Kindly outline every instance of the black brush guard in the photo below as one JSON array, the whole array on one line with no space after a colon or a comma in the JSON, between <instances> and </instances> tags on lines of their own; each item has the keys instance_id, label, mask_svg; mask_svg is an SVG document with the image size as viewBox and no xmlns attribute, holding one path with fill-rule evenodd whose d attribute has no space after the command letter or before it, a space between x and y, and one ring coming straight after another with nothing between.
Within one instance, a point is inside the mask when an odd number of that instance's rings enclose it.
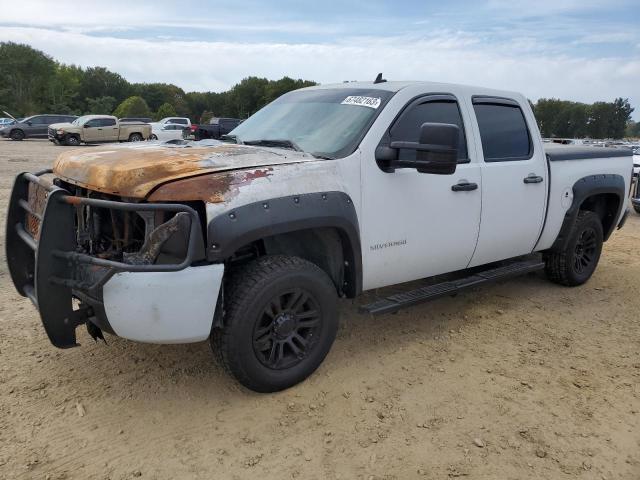
<instances>
[{"instance_id":1,"label":"black brush guard","mask_svg":"<svg viewBox=\"0 0 640 480\"><path fill-rule=\"evenodd\" d=\"M16 178L10 199L6 228L6 257L11 278L18 292L31 300L39 311L44 328L52 344L62 349L77 346L75 328L93 316L93 310L85 305L74 309L73 297L85 292L91 298L116 272L166 272L183 270L192 264L200 230L199 219L196 211L188 206L179 204L165 204L131 203L74 196L68 191L55 185L42 176L52 171L47 170L37 173L21 173ZM138 212L151 211L184 212L190 216L190 227L187 251L182 263L166 264L129 264L97 257L77 252L75 217L77 207L83 205L117 210ZM46 201L41 213L34 210L28 201L30 183L47 191ZM39 229L34 239L26 225L29 215L39 222Z\"/></svg>"}]
</instances>

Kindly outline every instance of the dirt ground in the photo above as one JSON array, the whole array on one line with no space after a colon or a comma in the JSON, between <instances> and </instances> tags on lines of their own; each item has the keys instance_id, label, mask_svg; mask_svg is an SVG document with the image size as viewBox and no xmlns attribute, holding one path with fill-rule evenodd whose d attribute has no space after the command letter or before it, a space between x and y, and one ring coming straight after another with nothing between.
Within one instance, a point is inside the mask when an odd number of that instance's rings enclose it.
<instances>
[{"instance_id":1,"label":"dirt ground","mask_svg":"<svg viewBox=\"0 0 640 480\"><path fill-rule=\"evenodd\" d=\"M341 302L341 328L335 345L321 368L304 383L280 394L259 395L239 387L215 362L208 343L172 346L144 345L109 336L107 345L94 343L84 329L79 329L80 348L59 351L49 344L35 308L13 290L4 259L4 231L0 269L0 479L247 479L251 478L350 479L442 479L460 477L478 479L640 479L640 217L633 212L625 228L606 244L598 271L586 286L570 289L548 283L542 275L532 275L385 316L369 317L357 314L357 305L368 298ZM0 141L0 210L3 222L14 174L48 167L63 148L34 140L21 142Z\"/></svg>"}]
</instances>

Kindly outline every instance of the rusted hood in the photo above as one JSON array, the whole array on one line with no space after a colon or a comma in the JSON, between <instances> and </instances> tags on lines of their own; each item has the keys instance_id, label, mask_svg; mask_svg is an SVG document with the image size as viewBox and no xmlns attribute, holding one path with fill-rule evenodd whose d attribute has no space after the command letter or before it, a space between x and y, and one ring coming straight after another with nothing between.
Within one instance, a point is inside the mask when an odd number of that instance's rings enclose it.
<instances>
[{"instance_id":1,"label":"rusted hood","mask_svg":"<svg viewBox=\"0 0 640 480\"><path fill-rule=\"evenodd\" d=\"M130 198L145 198L156 186L170 181L204 173L310 161L315 161L314 157L309 154L281 149L266 148L207 141L209 142L190 142L185 145L155 144L140 144L124 146L92 147L71 150L61 154L54 164L53 171L56 176L68 182L88 189Z\"/></svg>"}]
</instances>

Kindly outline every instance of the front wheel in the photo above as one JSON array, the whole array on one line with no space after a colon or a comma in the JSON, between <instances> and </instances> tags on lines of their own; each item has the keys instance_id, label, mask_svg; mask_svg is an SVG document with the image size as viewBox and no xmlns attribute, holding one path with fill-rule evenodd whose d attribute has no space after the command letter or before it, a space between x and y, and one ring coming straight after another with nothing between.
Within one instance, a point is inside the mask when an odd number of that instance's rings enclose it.
<instances>
[{"instance_id":1,"label":"front wheel","mask_svg":"<svg viewBox=\"0 0 640 480\"><path fill-rule=\"evenodd\" d=\"M233 273L225 297L226 311L223 328L212 331L212 346L220 356L224 365L242 385L257 392L273 392L288 388L302 381L315 371L327 355L335 338L338 326L337 296L335 286L326 273L314 264L300 258L277 255L262 257Z\"/></svg>"},{"instance_id":2,"label":"front wheel","mask_svg":"<svg viewBox=\"0 0 640 480\"><path fill-rule=\"evenodd\" d=\"M158 140L158 138L155 134L151 134L149 138L151 140Z\"/></svg>"},{"instance_id":3,"label":"front wheel","mask_svg":"<svg viewBox=\"0 0 640 480\"><path fill-rule=\"evenodd\" d=\"M76 146L80 145L80 141L78 137L74 135L67 135L64 140L64 144L68 146Z\"/></svg>"},{"instance_id":4,"label":"front wheel","mask_svg":"<svg viewBox=\"0 0 640 480\"><path fill-rule=\"evenodd\" d=\"M25 135L23 131L19 129L18 129L11 131L10 136L11 139L15 141L22 141L25 137Z\"/></svg>"},{"instance_id":5,"label":"front wheel","mask_svg":"<svg viewBox=\"0 0 640 480\"><path fill-rule=\"evenodd\" d=\"M138 142L143 140L143 138L141 134L137 133L134 133L130 135L129 140L131 142Z\"/></svg>"},{"instance_id":6,"label":"front wheel","mask_svg":"<svg viewBox=\"0 0 640 480\"><path fill-rule=\"evenodd\" d=\"M603 230L601 221L598 215L590 211L580 211L578 215L565 249L561 251L547 253L545 257L545 270L548 278L553 282L568 286L575 286L583 284L591 277L597 266L601 253L603 242Z\"/></svg>"}]
</instances>

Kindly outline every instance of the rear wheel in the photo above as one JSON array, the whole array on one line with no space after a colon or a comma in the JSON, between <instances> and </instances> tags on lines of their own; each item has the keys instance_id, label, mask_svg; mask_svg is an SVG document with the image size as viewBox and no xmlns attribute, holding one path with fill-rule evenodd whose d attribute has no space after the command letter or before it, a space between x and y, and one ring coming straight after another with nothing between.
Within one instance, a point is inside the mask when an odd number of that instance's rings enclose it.
<instances>
[{"instance_id":1,"label":"rear wheel","mask_svg":"<svg viewBox=\"0 0 640 480\"><path fill-rule=\"evenodd\" d=\"M134 133L130 135L129 140L131 142L138 142L143 140L143 138L141 134L137 133Z\"/></svg>"},{"instance_id":2,"label":"rear wheel","mask_svg":"<svg viewBox=\"0 0 640 480\"><path fill-rule=\"evenodd\" d=\"M583 284L591 277L597 266L601 253L603 241L603 233L602 224L599 216L592 211L579 211L577 218L566 247L563 251L548 253L545 258L546 263L545 270L548 277L553 282L568 286L575 286Z\"/></svg>"},{"instance_id":3,"label":"rear wheel","mask_svg":"<svg viewBox=\"0 0 640 480\"><path fill-rule=\"evenodd\" d=\"M19 129L14 129L16 130L11 131L10 136L11 139L15 141L20 141L24 139L25 137L25 135L23 131Z\"/></svg>"},{"instance_id":4,"label":"rear wheel","mask_svg":"<svg viewBox=\"0 0 640 480\"><path fill-rule=\"evenodd\" d=\"M634 205L633 207L636 212L640 214L640 205Z\"/></svg>"},{"instance_id":5,"label":"rear wheel","mask_svg":"<svg viewBox=\"0 0 640 480\"><path fill-rule=\"evenodd\" d=\"M315 265L298 257L278 256L265 256L251 263L233 274L227 289L224 327L212 332L212 346L220 357L224 365L240 383L250 389L260 392L272 392L289 388L311 375L325 358L335 338L338 325L337 298L335 286L325 272Z\"/></svg>"},{"instance_id":6,"label":"rear wheel","mask_svg":"<svg viewBox=\"0 0 640 480\"><path fill-rule=\"evenodd\" d=\"M149 138L151 140L158 140L158 138L155 134L151 134Z\"/></svg>"}]
</instances>

